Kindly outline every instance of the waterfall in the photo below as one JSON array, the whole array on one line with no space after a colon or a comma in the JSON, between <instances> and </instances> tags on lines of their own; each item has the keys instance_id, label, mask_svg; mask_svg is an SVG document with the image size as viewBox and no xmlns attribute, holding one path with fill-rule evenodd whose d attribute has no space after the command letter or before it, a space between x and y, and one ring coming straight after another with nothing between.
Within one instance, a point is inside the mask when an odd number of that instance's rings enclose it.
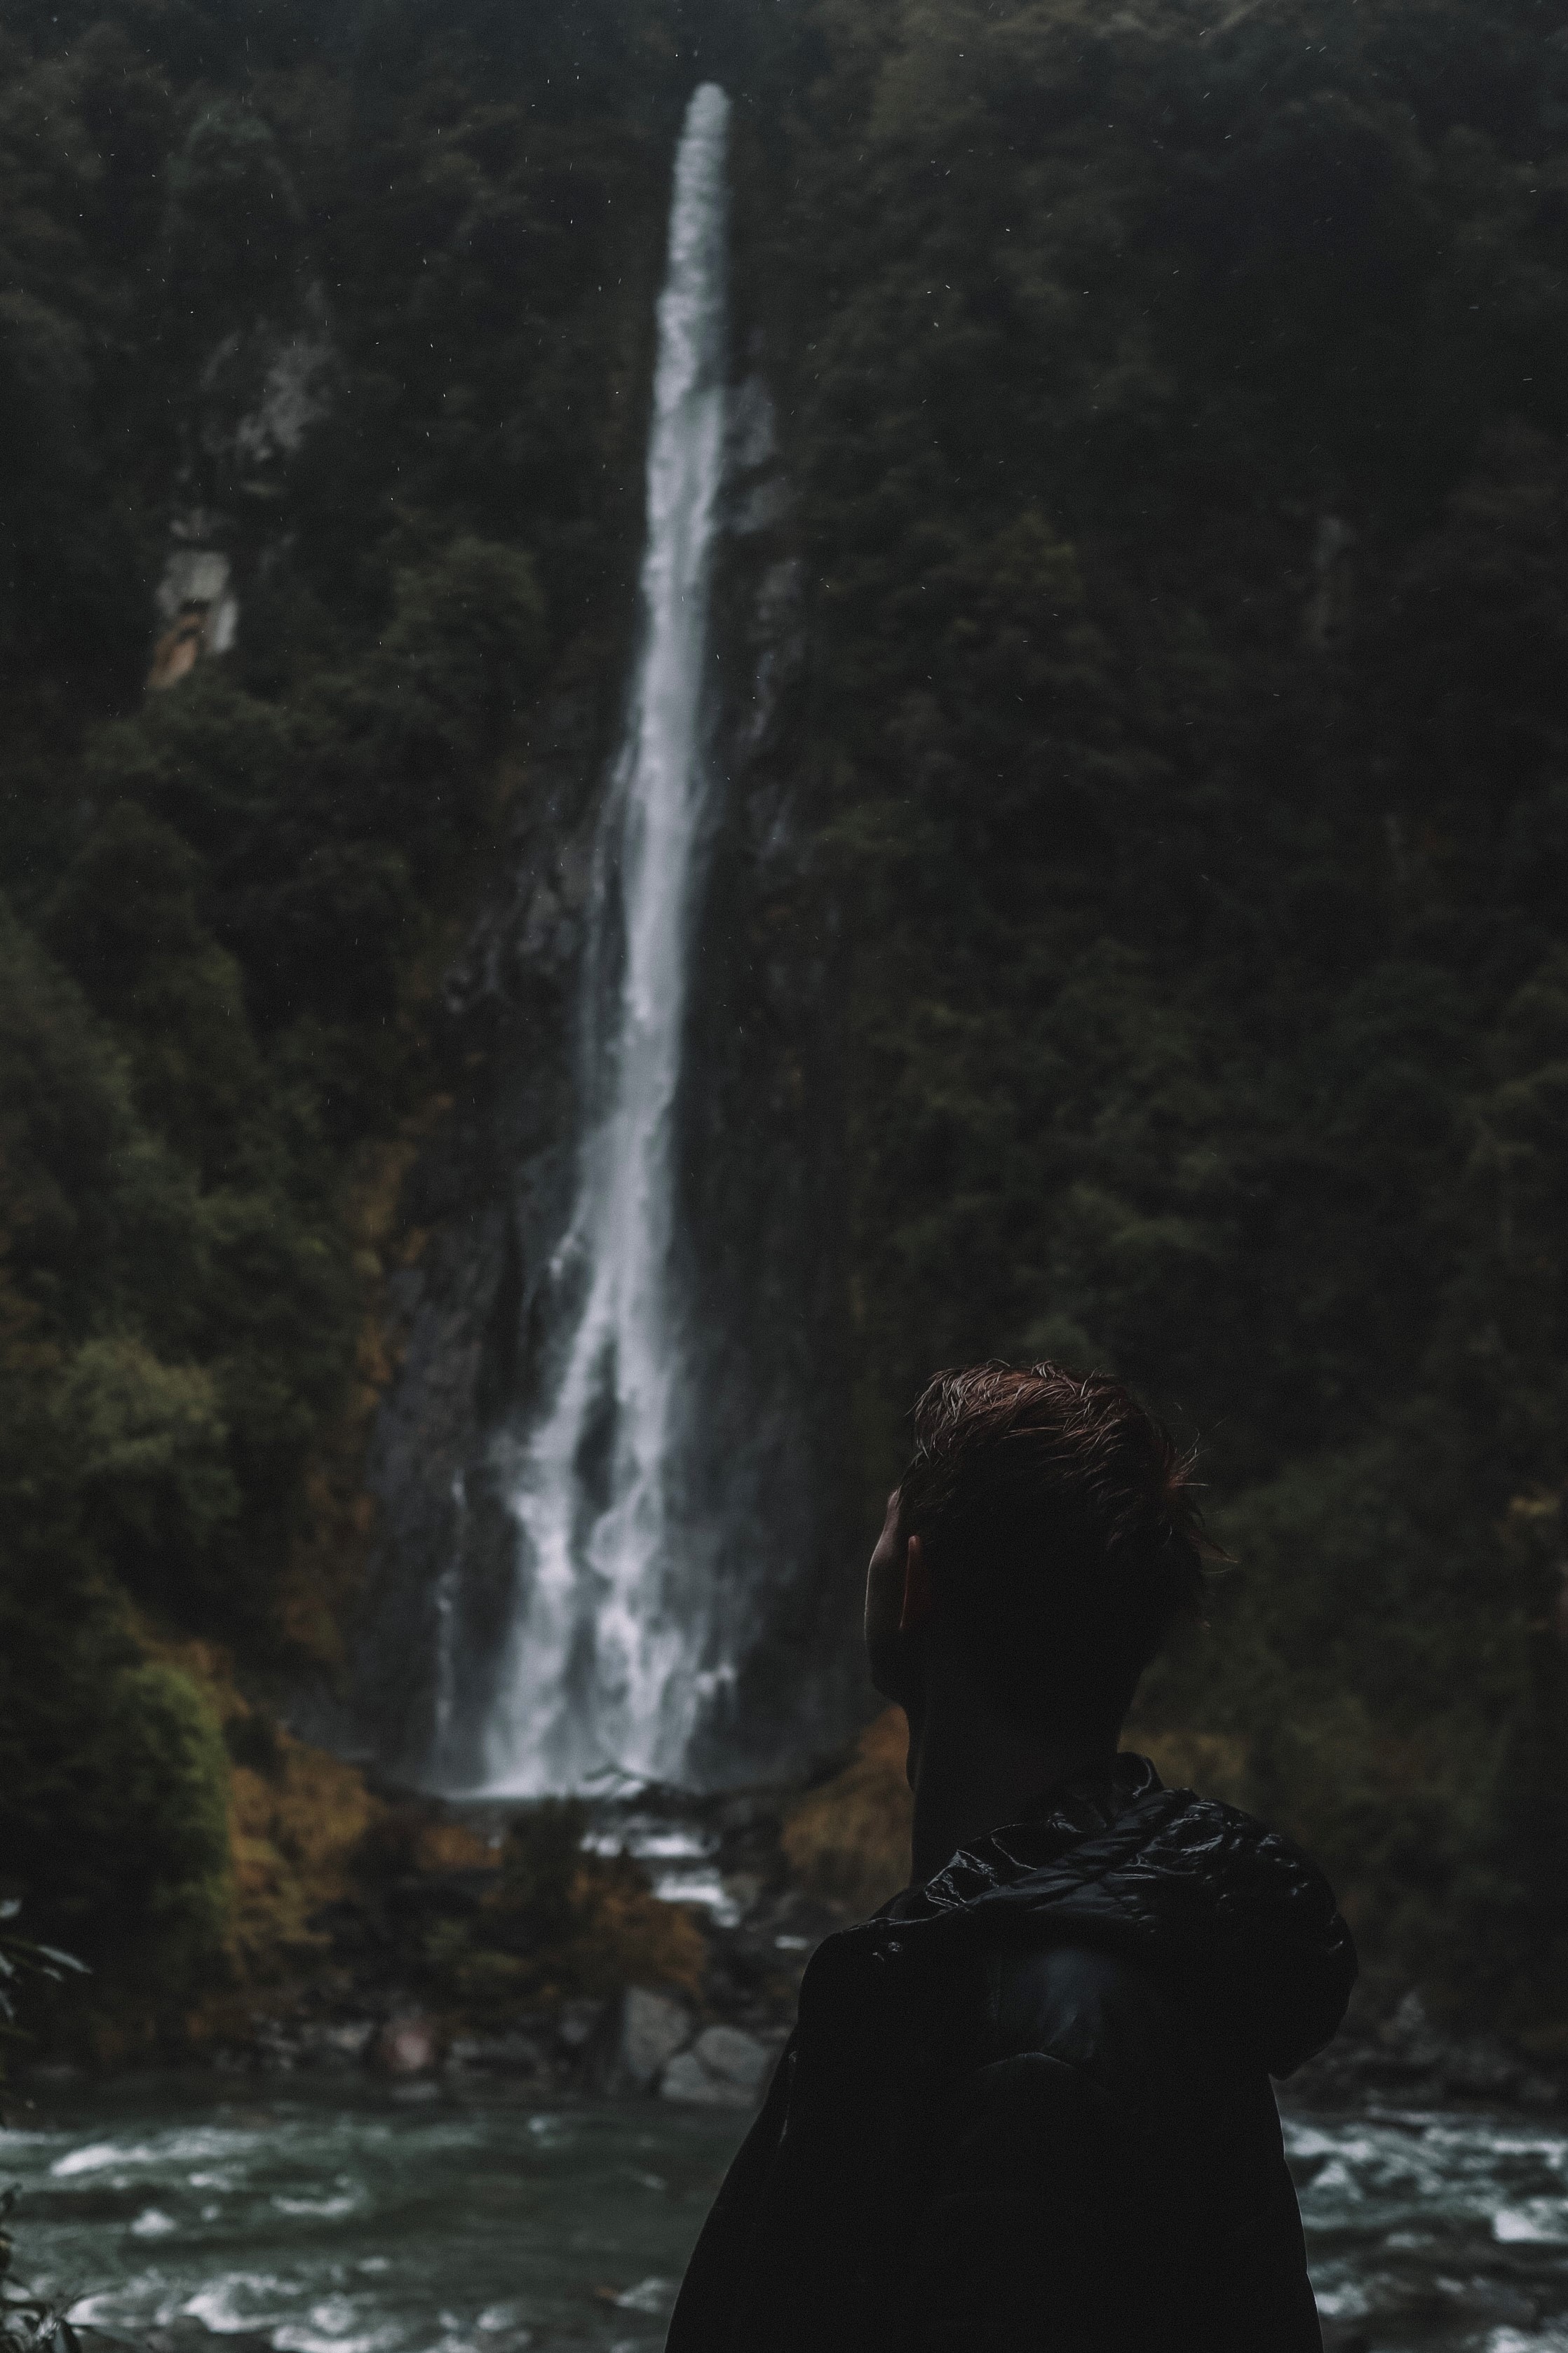
<instances>
[{"instance_id":1,"label":"waterfall","mask_svg":"<svg viewBox=\"0 0 1568 2353\"><path fill-rule=\"evenodd\" d=\"M574 1788L612 1778L677 1779L713 1669L700 1673L709 1627L701 1537L680 1521L681 1451L689 1418L676 1289L674 1124L686 1018L693 907L707 793L701 731L709 588L723 457L727 97L706 83L691 97L676 159L647 467L647 541L641 577L642 630L625 730L600 822L580 1015L579 1137L574 1210L552 1267L544 1400L521 1445L509 1501L518 1534L515 1607L484 1746L487 1787L516 1795Z\"/></svg>"}]
</instances>

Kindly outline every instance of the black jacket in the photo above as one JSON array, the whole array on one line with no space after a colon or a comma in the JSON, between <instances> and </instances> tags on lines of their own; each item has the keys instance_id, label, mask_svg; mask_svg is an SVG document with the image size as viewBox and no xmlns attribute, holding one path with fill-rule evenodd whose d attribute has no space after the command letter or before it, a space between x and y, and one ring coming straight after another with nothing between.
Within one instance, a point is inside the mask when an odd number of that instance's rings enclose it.
<instances>
[{"instance_id":1,"label":"black jacket","mask_svg":"<svg viewBox=\"0 0 1568 2353\"><path fill-rule=\"evenodd\" d=\"M1312 2353L1321 2343L1269 2076L1287 2074L1331 2038L1356 1974L1353 1947L1324 1879L1297 1847L1228 1807L1163 1787L1146 1761L1123 1755L1110 1777L1058 1790L1046 1817L989 1835L866 1924L827 1938L807 1966L797 2022L761 2113L729 2173L689 2265L667 2341L670 2353Z\"/></svg>"}]
</instances>

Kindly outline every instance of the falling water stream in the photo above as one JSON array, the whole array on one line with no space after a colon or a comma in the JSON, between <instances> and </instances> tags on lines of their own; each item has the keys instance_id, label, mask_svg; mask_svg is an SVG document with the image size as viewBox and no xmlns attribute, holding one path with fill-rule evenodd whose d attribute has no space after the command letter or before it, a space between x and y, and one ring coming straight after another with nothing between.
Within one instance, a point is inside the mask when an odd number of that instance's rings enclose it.
<instances>
[{"instance_id":1,"label":"falling water stream","mask_svg":"<svg viewBox=\"0 0 1568 2353\"><path fill-rule=\"evenodd\" d=\"M679 1302L676 1293L674 1129L686 1021L693 909L708 796L702 731L709 591L723 459L727 97L706 83L691 98L677 154L647 458L642 629L624 738L600 821L581 1008L579 1147L574 1211L552 1268L545 1398L521 1448L510 1500L518 1535L517 1602L485 1743L486 1787L497 1793L525 1795L679 1776L704 1691L702 1550L679 1526L681 1443L686 1419Z\"/></svg>"}]
</instances>

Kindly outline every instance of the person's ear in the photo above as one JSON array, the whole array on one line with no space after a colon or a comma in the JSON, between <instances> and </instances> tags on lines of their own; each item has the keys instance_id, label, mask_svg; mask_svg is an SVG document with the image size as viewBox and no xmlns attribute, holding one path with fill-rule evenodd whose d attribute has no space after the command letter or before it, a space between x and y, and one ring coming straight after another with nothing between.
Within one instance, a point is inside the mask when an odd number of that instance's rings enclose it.
<instances>
[{"instance_id":1,"label":"person's ear","mask_svg":"<svg viewBox=\"0 0 1568 2353\"><path fill-rule=\"evenodd\" d=\"M903 1588L900 1624L900 1632L916 1632L929 1620L934 1609L934 1596L929 1566L926 1560L921 1537L916 1534L909 1538L906 1550Z\"/></svg>"}]
</instances>

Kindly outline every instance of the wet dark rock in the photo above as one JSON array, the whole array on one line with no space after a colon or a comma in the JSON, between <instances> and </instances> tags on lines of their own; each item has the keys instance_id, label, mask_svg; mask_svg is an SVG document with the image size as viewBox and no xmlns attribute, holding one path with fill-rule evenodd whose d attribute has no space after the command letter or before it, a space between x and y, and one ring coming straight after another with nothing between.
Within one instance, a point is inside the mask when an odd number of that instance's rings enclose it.
<instances>
[{"instance_id":1,"label":"wet dark rock","mask_svg":"<svg viewBox=\"0 0 1568 2353\"><path fill-rule=\"evenodd\" d=\"M439 2030L435 2021L417 2013L389 2019L377 2031L367 2053L372 2066L378 2072L395 2077L409 2077L430 2073L440 2064L443 2054Z\"/></svg>"},{"instance_id":2,"label":"wet dark rock","mask_svg":"<svg viewBox=\"0 0 1568 2353\"><path fill-rule=\"evenodd\" d=\"M254 2040L250 2054L252 2063L269 2073L289 2073L300 2064L301 2053L299 2039L290 2021L259 2016L253 2021Z\"/></svg>"},{"instance_id":3,"label":"wet dark rock","mask_svg":"<svg viewBox=\"0 0 1568 2353\"><path fill-rule=\"evenodd\" d=\"M776 2052L776 2044L731 2026L716 2025L705 2029L697 2038L692 2049L702 2064L721 2080L729 2081L753 2094L757 2093Z\"/></svg>"},{"instance_id":4,"label":"wet dark rock","mask_svg":"<svg viewBox=\"0 0 1568 2353\"><path fill-rule=\"evenodd\" d=\"M1568 2105L1568 2074L1550 2073L1494 2036L1451 2034L1434 2020L1420 1989L1411 1989L1388 2016L1380 2021L1354 2015L1329 2048L1289 2081L1292 2105L1325 2107L1362 2105L1370 2100L1395 2100L1404 2105L1516 2107L1544 2111Z\"/></svg>"},{"instance_id":5,"label":"wet dark rock","mask_svg":"<svg viewBox=\"0 0 1568 2353\"><path fill-rule=\"evenodd\" d=\"M363 2064L376 2030L374 2021L362 2019L344 2021L309 2021L299 2031L299 2045L302 2063L326 2069Z\"/></svg>"},{"instance_id":6,"label":"wet dark rock","mask_svg":"<svg viewBox=\"0 0 1568 2353\"><path fill-rule=\"evenodd\" d=\"M662 2097L700 2105L749 2108L756 2105L778 2047L730 2025L714 2025L702 2030L689 2048L676 2054L666 2066L658 2087Z\"/></svg>"},{"instance_id":7,"label":"wet dark rock","mask_svg":"<svg viewBox=\"0 0 1568 2353\"><path fill-rule=\"evenodd\" d=\"M686 2104L741 2109L753 2105L752 2094L741 2087L710 2073L691 2050L677 2054L666 2067L658 2087L662 2098Z\"/></svg>"},{"instance_id":8,"label":"wet dark rock","mask_svg":"<svg viewBox=\"0 0 1568 2353\"><path fill-rule=\"evenodd\" d=\"M581 1999L567 2001L563 2007L555 2022L555 2039L560 2050L570 2055L577 2055L587 2045L605 2017L606 2005L604 2001Z\"/></svg>"}]
</instances>

